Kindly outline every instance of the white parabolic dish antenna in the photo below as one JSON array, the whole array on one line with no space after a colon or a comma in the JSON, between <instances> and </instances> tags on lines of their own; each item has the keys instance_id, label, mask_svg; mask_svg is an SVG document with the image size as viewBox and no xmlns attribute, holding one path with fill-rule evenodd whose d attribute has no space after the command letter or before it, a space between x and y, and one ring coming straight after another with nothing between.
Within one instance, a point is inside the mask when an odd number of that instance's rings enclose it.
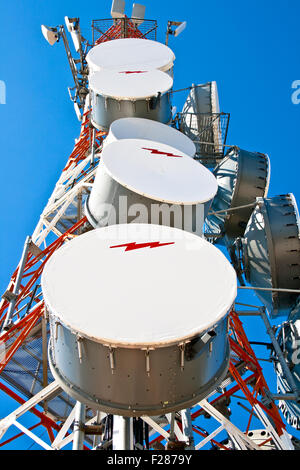
<instances>
[{"instance_id":1,"label":"white parabolic dish antenna","mask_svg":"<svg viewBox=\"0 0 300 470\"><path fill-rule=\"evenodd\" d=\"M218 188L216 179L212 173L202 165L192 159L187 155L173 147L157 142L139 139L125 139L113 142L103 149L101 160L107 174L120 184L134 192L155 200L172 204L194 204L203 203L212 199L216 193ZM97 174L94 185L97 186Z\"/></svg>"},{"instance_id":2,"label":"white parabolic dish antenna","mask_svg":"<svg viewBox=\"0 0 300 470\"><path fill-rule=\"evenodd\" d=\"M111 124L108 135L104 141L104 145L123 139L143 139L150 140L169 145L192 157L195 155L196 149L195 145L192 140L178 130L164 124L152 120L141 118L123 118L115 121Z\"/></svg>"},{"instance_id":3,"label":"white parabolic dish antenna","mask_svg":"<svg viewBox=\"0 0 300 470\"><path fill-rule=\"evenodd\" d=\"M133 73L127 74L122 72L107 70L103 70L92 75L89 81L91 90L97 94L107 97L111 97L117 99L129 99L136 100L149 98L154 96L159 92L163 94L170 90L173 85L173 79L167 74L158 70L153 70L141 73Z\"/></svg>"},{"instance_id":4,"label":"white parabolic dish antenna","mask_svg":"<svg viewBox=\"0 0 300 470\"><path fill-rule=\"evenodd\" d=\"M44 25L41 25L41 30L43 35L46 40L51 46L55 44L58 40L58 34L55 28L49 28Z\"/></svg>"},{"instance_id":5,"label":"white parabolic dish antenna","mask_svg":"<svg viewBox=\"0 0 300 470\"><path fill-rule=\"evenodd\" d=\"M112 226L94 230L74 239L55 252L46 265L42 275L42 287L46 304L49 309L63 324L84 336L99 342L105 342L122 346L155 345L166 345L197 334L213 326L227 314L236 296L237 287L235 271L225 257L216 247L197 236L180 230L163 226L142 224Z\"/></svg>"},{"instance_id":6,"label":"white parabolic dish antenna","mask_svg":"<svg viewBox=\"0 0 300 470\"><path fill-rule=\"evenodd\" d=\"M87 55L86 59L91 73L104 69L123 71L146 71L156 69L166 72L172 68L175 56L172 50L165 45L155 41L135 38L124 38L102 43L92 48Z\"/></svg>"}]
</instances>

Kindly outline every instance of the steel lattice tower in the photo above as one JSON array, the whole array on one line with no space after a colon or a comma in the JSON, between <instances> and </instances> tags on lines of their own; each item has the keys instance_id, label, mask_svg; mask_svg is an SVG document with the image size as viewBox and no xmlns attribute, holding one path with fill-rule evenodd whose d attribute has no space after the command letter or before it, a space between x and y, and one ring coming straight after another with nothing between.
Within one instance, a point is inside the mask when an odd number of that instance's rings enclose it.
<instances>
[{"instance_id":1,"label":"steel lattice tower","mask_svg":"<svg viewBox=\"0 0 300 470\"><path fill-rule=\"evenodd\" d=\"M48 314L44 304L40 281L44 266L58 248L89 230L89 225L82 209L92 186L101 157L102 147L107 132L97 130L91 123L91 104L87 97L87 78L84 72L86 51L96 44L106 41L125 37L156 39L156 21L145 21L137 26L130 18L93 21L93 36L91 44L84 40L79 44L80 59L76 67L71 57L63 27L59 27L52 33L61 35L65 44L75 83L73 100L81 119L79 136L33 233L25 242L20 262L12 275L0 305L1 337L0 390L16 402L15 411L0 420L0 446L4 448L22 435L26 435L44 449L62 449L73 443L73 448L115 448L113 422L118 423L118 418L88 409L84 409L64 393L49 371L47 349L49 335ZM257 358L242 321L244 315L255 315L260 317L271 338L275 354L279 362L284 360L280 355L280 348L273 332L265 309L261 306L243 306L238 297L237 302L229 315L229 333L231 354L229 371L225 380L215 391L192 408L154 418L147 416L133 419L131 439L124 446L131 449L154 449L183 450L209 448L221 450L236 449L242 450L267 448L290 449L294 447L276 403L277 397L270 393L261 363ZM223 159L228 127L228 114L221 113L210 121L211 127L217 118L223 131L218 158ZM30 428L21 424L20 418L27 413L32 413L34 423ZM47 430L47 438L40 439L34 430L40 426ZM240 429L240 409L245 415L245 426ZM4 436L8 429L18 429L14 435ZM230 409L230 404L238 402L241 406ZM177 126L180 115L172 123ZM169 23L168 30L170 35L172 30Z\"/></svg>"}]
</instances>

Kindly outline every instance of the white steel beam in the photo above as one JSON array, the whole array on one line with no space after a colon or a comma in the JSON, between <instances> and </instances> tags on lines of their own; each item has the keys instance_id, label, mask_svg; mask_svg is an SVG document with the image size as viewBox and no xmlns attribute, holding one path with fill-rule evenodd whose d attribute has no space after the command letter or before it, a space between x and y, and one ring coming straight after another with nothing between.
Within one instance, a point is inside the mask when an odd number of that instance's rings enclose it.
<instances>
[{"instance_id":1,"label":"white steel beam","mask_svg":"<svg viewBox=\"0 0 300 470\"><path fill-rule=\"evenodd\" d=\"M175 419L175 415L174 413L170 413L166 415L166 416L170 424L170 435L172 435L174 433L178 440L188 442L189 439L188 438L180 429Z\"/></svg>"},{"instance_id":2,"label":"white steel beam","mask_svg":"<svg viewBox=\"0 0 300 470\"><path fill-rule=\"evenodd\" d=\"M181 411L182 426L182 430L185 437L185 439L188 443L188 447L186 447L186 450L193 450L195 449L194 440L194 432L193 434L192 424L191 411L189 408Z\"/></svg>"},{"instance_id":3,"label":"white steel beam","mask_svg":"<svg viewBox=\"0 0 300 470\"><path fill-rule=\"evenodd\" d=\"M84 432L83 427L85 423L86 407L86 405L78 401L77 400L75 407L75 417L74 421L73 440L73 450L83 450L84 444L84 439L85 435Z\"/></svg>"},{"instance_id":4,"label":"white steel beam","mask_svg":"<svg viewBox=\"0 0 300 470\"><path fill-rule=\"evenodd\" d=\"M248 449L259 450L263 450L258 446L246 435L221 414L220 412L204 399L198 403L206 412L216 419L219 423L223 425L224 429L226 429L227 433L238 443L239 447L246 450Z\"/></svg>"},{"instance_id":5,"label":"white steel beam","mask_svg":"<svg viewBox=\"0 0 300 470\"><path fill-rule=\"evenodd\" d=\"M224 430L224 425L222 425L219 427L205 438L199 443L195 446L195 450L198 450L204 446L209 442L218 434L222 431Z\"/></svg>"},{"instance_id":6,"label":"white steel beam","mask_svg":"<svg viewBox=\"0 0 300 470\"><path fill-rule=\"evenodd\" d=\"M74 420L75 412L75 405L68 417L60 430L57 435L51 446L54 449L58 449L59 447L59 445L63 440L67 432Z\"/></svg>"},{"instance_id":7,"label":"white steel beam","mask_svg":"<svg viewBox=\"0 0 300 470\"><path fill-rule=\"evenodd\" d=\"M46 450L53 450L52 447L37 436L21 424L15 420L11 424L17 427L18 428L25 434L42 447Z\"/></svg>"},{"instance_id":8,"label":"white steel beam","mask_svg":"<svg viewBox=\"0 0 300 470\"><path fill-rule=\"evenodd\" d=\"M132 418L115 415L113 417L113 450L133 450L133 441Z\"/></svg>"},{"instance_id":9,"label":"white steel beam","mask_svg":"<svg viewBox=\"0 0 300 470\"><path fill-rule=\"evenodd\" d=\"M59 450L67 445L71 442L72 442L74 437L74 433L72 431L68 436L56 443L55 450ZM84 424L87 426L94 423L95 419L95 417L94 417L90 419ZM106 416L106 413L102 413L101 415L102 419ZM53 444L54 444L53 442L52 446L53 448ZM74 409L73 412L74 414Z\"/></svg>"},{"instance_id":10,"label":"white steel beam","mask_svg":"<svg viewBox=\"0 0 300 470\"><path fill-rule=\"evenodd\" d=\"M157 432L162 435L165 439L169 439L170 435L167 431L166 431L158 424L151 418L148 416L142 416L141 419L148 424Z\"/></svg>"},{"instance_id":11,"label":"white steel beam","mask_svg":"<svg viewBox=\"0 0 300 470\"><path fill-rule=\"evenodd\" d=\"M18 408L0 421L0 440L2 438L9 427L21 416L39 403L55 393L60 391L60 387L58 382L54 381Z\"/></svg>"},{"instance_id":12,"label":"white steel beam","mask_svg":"<svg viewBox=\"0 0 300 470\"><path fill-rule=\"evenodd\" d=\"M256 413L259 418L272 437L273 440L276 446L279 450L294 450L293 444L292 443L287 434L283 434L283 439L279 436L275 429L266 415L258 404L257 403L254 407Z\"/></svg>"}]
</instances>

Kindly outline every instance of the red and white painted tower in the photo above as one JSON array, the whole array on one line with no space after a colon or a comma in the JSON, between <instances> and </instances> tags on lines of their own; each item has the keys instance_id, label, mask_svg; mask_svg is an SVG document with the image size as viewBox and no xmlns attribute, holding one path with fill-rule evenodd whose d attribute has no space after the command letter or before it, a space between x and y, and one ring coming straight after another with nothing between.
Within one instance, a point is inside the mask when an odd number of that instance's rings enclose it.
<instances>
[{"instance_id":1,"label":"red and white painted tower","mask_svg":"<svg viewBox=\"0 0 300 470\"><path fill-rule=\"evenodd\" d=\"M176 79L175 55L169 46L171 36L177 36L186 27L184 22L168 21L166 45L156 41L157 21L145 19L145 7L135 3L130 19L124 13L124 0L114 0L110 20L93 20L91 41L82 38L78 18L65 18L66 26L42 27L43 34L51 46L62 38L75 84L69 90L80 125L79 136L32 235L26 238L20 262L13 274L0 304L1 340L0 389L16 401L16 410L0 420L0 445L4 447L24 433L44 449L165 449L170 450L213 449L294 449L293 442L277 406L279 400L298 401L299 390L269 320L289 313L296 302L300 287L298 274L299 234L297 206L292 194L268 199L270 164L267 155L248 152L226 143L230 115L220 111L216 82L190 86L182 91L188 95L182 112L175 112L176 96L173 83ZM247 315L259 315L271 339L273 353L287 384L286 390L277 395L269 390L262 365L256 356L241 318ZM259 306L243 305L240 298L243 289L254 289L262 302ZM30 428L21 423L23 415L30 412L35 422ZM71 34L78 57L72 57L65 29ZM34 430L38 425L46 428L48 436L42 440ZM17 428L16 434L8 439L5 434L10 427ZM218 246L220 242L227 248L227 259Z\"/></svg>"}]
</instances>

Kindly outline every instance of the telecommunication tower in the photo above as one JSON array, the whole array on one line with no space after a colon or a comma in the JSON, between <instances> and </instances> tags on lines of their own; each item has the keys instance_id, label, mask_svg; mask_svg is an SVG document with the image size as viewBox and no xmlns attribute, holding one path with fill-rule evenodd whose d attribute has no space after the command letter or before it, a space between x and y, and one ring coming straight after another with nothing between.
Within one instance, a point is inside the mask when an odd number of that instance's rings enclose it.
<instances>
[{"instance_id":1,"label":"telecommunication tower","mask_svg":"<svg viewBox=\"0 0 300 470\"><path fill-rule=\"evenodd\" d=\"M176 112L174 84L176 77L175 55L169 45L186 27L186 22L168 21L165 45L156 41L157 21L145 19L145 6L134 3L131 17L125 16L125 0L113 0L110 19L92 20L92 39L82 37L79 18L65 18L65 26L42 27L42 33L51 46L62 39L74 82L68 91L81 126L79 136L32 235L26 238L21 258L2 297L0 308L1 335L0 390L16 401L16 410L0 419L0 445L4 448L25 434L42 449L150 450L263 450L268 449L293 450L299 443L286 426L299 430L299 339L300 249L298 208L293 194L269 196L270 160L266 154L247 151L226 143L230 115L220 110L217 83L194 84L179 92L187 94L182 112ZM270 339L265 345L269 347L279 390L270 391L264 374L264 362L255 356L255 343L249 341L244 321L247 316L260 318ZM240 295L247 290L255 291L258 305L246 305ZM30 412L33 426L22 424L22 417ZM66 31L69 31L77 56L72 55ZM47 438L41 438L36 430L40 426L47 430ZM281 324L276 330L273 325L274 319Z\"/></svg>"}]
</instances>

